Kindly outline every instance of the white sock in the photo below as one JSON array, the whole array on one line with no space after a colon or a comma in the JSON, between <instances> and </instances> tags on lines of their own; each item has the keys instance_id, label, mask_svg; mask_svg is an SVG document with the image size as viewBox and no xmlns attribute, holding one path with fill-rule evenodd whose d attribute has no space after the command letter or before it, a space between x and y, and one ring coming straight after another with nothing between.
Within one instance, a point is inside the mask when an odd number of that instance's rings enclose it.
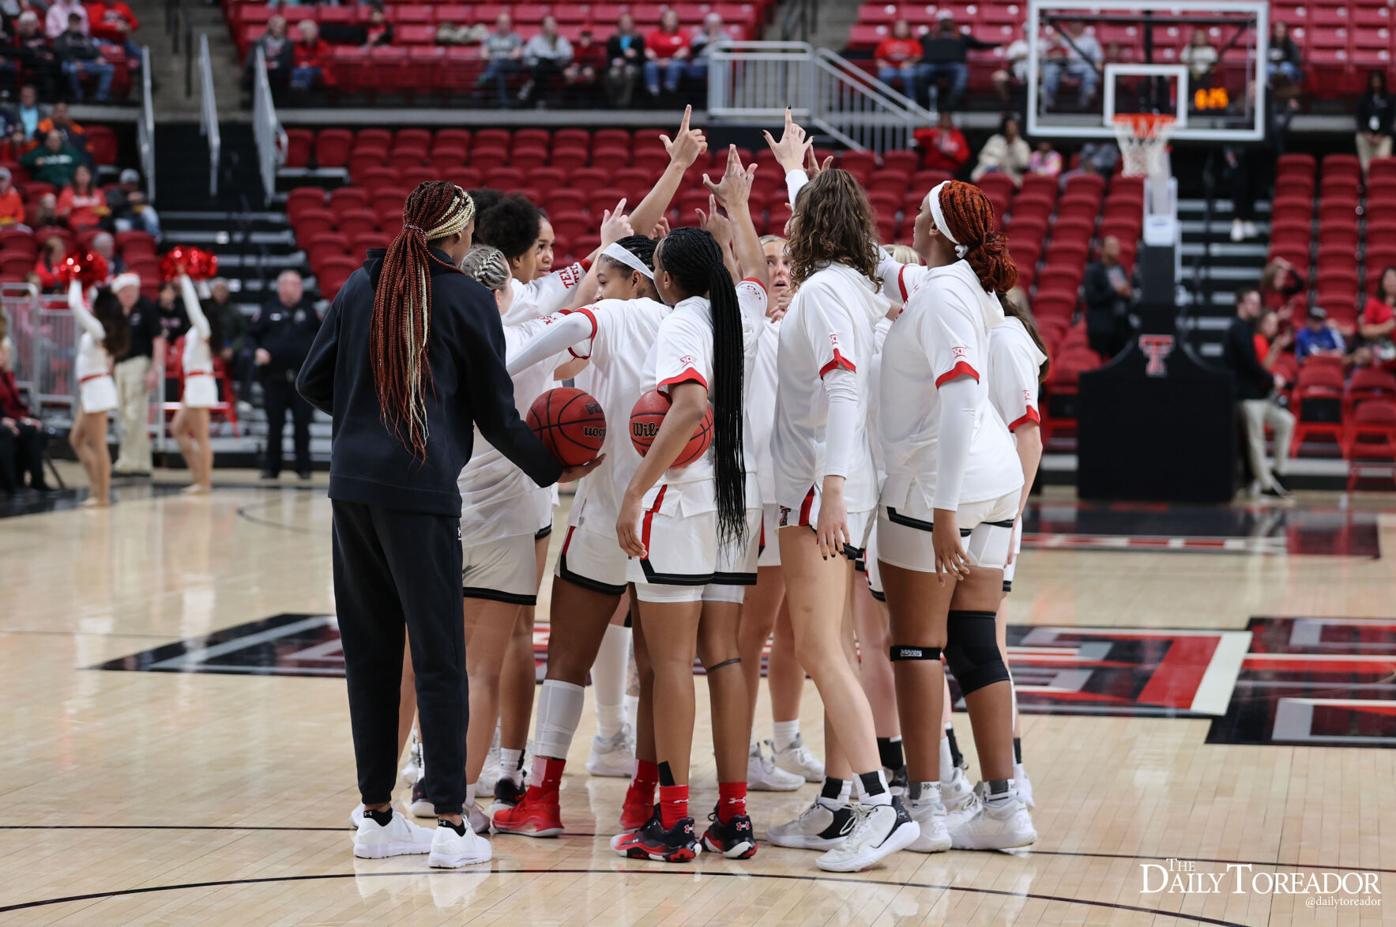
<instances>
[{"instance_id":1,"label":"white sock","mask_svg":"<svg viewBox=\"0 0 1396 927\"><path fill-rule=\"evenodd\" d=\"M627 693L624 698L624 708L626 720L632 729L637 728L637 719L639 700L638 695L632 695Z\"/></svg>"},{"instance_id":2,"label":"white sock","mask_svg":"<svg viewBox=\"0 0 1396 927\"><path fill-rule=\"evenodd\" d=\"M583 687L558 680L545 680L539 693L535 729L535 744L534 753L536 757L565 759L580 721L586 692Z\"/></svg>"},{"instance_id":3,"label":"white sock","mask_svg":"<svg viewBox=\"0 0 1396 927\"><path fill-rule=\"evenodd\" d=\"M773 721L772 727L773 733L773 744L777 750L785 749L791 745L799 736L800 723L798 719L787 721Z\"/></svg>"},{"instance_id":4,"label":"white sock","mask_svg":"<svg viewBox=\"0 0 1396 927\"><path fill-rule=\"evenodd\" d=\"M940 762L939 779L942 784L947 784L953 781L955 768L948 740L943 733L939 741Z\"/></svg>"},{"instance_id":5,"label":"white sock","mask_svg":"<svg viewBox=\"0 0 1396 927\"><path fill-rule=\"evenodd\" d=\"M860 803L866 805L881 805L890 804L892 797L884 770L879 766L875 772L864 774L858 774L856 778ZM864 780L864 776L876 776L878 789L870 792L869 787Z\"/></svg>"},{"instance_id":6,"label":"white sock","mask_svg":"<svg viewBox=\"0 0 1396 927\"><path fill-rule=\"evenodd\" d=\"M500 769L501 775L517 782L521 773L521 766L523 753L522 749L500 748Z\"/></svg>"},{"instance_id":7,"label":"white sock","mask_svg":"<svg viewBox=\"0 0 1396 927\"><path fill-rule=\"evenodd\" d=\"M630 656L632 629L612 624L607 627L591 671L592 684L595 690L598 733L603 738L613 738L621 729L624 719L624 704Z\"/></svg>"},{"instance_id":8,"label":"white sock","mask_svg":"<svg viewBox=\"0 0 1396 927\"><path fill-rule=\"evenodd\" d=\"M467 807L476 803L479 783L477 782L468 784L467 787L466 803Z\"/></svg>"}]
</instances>

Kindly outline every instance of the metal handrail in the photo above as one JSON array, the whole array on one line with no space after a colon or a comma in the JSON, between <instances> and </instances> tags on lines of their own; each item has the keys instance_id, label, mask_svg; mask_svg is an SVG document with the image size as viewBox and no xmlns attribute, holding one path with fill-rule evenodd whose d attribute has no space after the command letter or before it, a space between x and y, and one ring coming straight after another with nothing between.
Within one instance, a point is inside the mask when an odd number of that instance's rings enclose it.
<instances>
[{"instance_id":1,"label":"metal handrail","mask_svg":"<svg viewBox=\"0 0 1396 927\"><path fill-rule=\"evenodd\" d=\"M209 42L206 34L201 33L199 39L199 62L201 105L201 132L207 140L210 164L209 173L209 192L211 197L218 196L218 189L221 149L221 139Z\"/></svg>"},{"instance_id":2,"label":"metal handrail","mask_svg":"<svg viewBox=\"0 0 1396 927\"><path fill-rule=\"evenodd\" d=\"M156 198L155 159L155 124L150 50L148 46L141 46L142 111L137 123L138 149L142 172L146 183L146 195L149 202L154 203Z\"/></svg>"},{"instance_id":3,"label":"metal handrail","mask_svg":"<svg viewBox=\"0 0 1396 927\"><path fill-rule=\"evenodd\" d=\"M253 118L254 137L258 154L258 164L263 185L265 201L269 201L275 191L277 169L284 162L288 144L287 136L278 119L268 77L264 49L258 44L254 58L254 95Z\"/></svg>"}]
</instances>

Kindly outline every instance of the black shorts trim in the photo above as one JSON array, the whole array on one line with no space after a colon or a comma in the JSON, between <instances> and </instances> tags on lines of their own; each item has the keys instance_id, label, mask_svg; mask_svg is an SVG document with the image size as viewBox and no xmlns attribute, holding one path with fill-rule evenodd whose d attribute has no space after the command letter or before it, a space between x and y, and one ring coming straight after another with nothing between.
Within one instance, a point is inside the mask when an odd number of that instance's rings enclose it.
<instances>
[{"instance_id":1,"label":"black shorts trim","mask_svg":"<svg viewBox=\"0 0 1396 927\"><path fill-rule=\"evenodd\" d=\"M1012 580L1005 580L1002 585L1002 593L1010 593L1012 590Z\"/></svg>"},{"instance_id":2,"label":"black shorts trim","mask_svg":"<svg viewBox=\"0 0 1396 927\"><path fill-rule=\"evenodd\" d=\"M711 580L712 584L743 586L755 586L758 578L756 573L737 573L713 572Z\"/></svg>"},{"instance_id":3,"label":"black shorts trim","mask_svg":"<svg viewBox=\"0 0 1396 927\"><path fill-rule=\"evenodd\" d=\"M896 524L927 532L933 531L933 522L913 518L899 513L893 508L889 506L886 511L890 521ZM968 537L972 532L973 528L959 528L960 537ZM1012 528L1012 522L1008 522L1007 526ZM991 523L998 525L999 523Z\"/></svg>"},{"instance_id":4,"label":"black shorts trim","mask_svg":"<svg viewBox=\"0 0 1396 927\"><path fill-rule=\"evenodd\" d=\"M527 606L536 606L538 596L509 593L481 587L463 587L462 593L465 598L471 598L495 601Z\"/></svg>"},{"instance_id":5,"label":"black shorts trim","mask_svg":"<svg viewBox=\"0 0 1396 927\"><path fill-rule=\"evenodd\" d=\"M534 536L535 541L538 540L550 537L553 532L553 527L551 524L539 529Z\"/></svg>"},{"instance_id":6,"label":"black shorts trim","mask_svg":"<svg viewBox=\"0 0 1396 927\"><path fill-rule=\"evenodd\" d=\"M656 585L693 586L703 586L713 583L715 574L675 574L661 573L654 570L651 565L650 560L646 558L639 561L646 578L645 583Z\"/></svg>"},{"instance_id":7,"label":"black shorts trim","mask_svg":"<svg viewBox=\"0 0 1396 927\"><path fill-rule=\"evenodd\" d=\"M879 602L886 603L887 600L884 592L873 589L869 585L869 591L873 598Z\"/></svg>"},{"instance_id":8,"label":"black shorts trim","mask_svg":"<svg viewBox=\"0 0 1396 927\"><path fill-rule=\"evenodd\" d=\"M559 557L557 573L557 577L567 581L579 587L604 594L618 597L624 594L627 588L625 584L617 585L612 585L577 574L568 569L565 554Z\"/></svg>"},{"instance_id":9,"label":"black shorts trim","mask_svg":"<svg viewBox=\"0 0 1396 927\"><path fill-rule=\"evenodd\" d=\"M1006 521L986 522L983 523L991 526L1005 528L1012 530L1015 524L1015 520L1011 519Z\"/></svg>"},{"instance_id":10,"label":"black shorts trim","mask_svg":"<svg viewBox=\"0 0 1396 927\"><path fill-rule=\"evenodd\" d=\"M845 544L843 551L843 556L854 564L855 570L859 570L858 564L864 560L865 549L860 547L855 547L851 545ZM865 566L861 571L866 572Z\"/></svg>"}]
</instances>

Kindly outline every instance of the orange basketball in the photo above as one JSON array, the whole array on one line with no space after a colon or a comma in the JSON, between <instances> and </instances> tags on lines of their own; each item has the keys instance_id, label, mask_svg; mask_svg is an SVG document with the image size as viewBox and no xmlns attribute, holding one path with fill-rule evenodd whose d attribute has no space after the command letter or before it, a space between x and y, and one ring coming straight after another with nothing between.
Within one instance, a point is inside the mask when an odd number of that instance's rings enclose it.
<instances>
[{"instance_id":1,"label":"orange basketball","mask_svg":"<svg viewBox=\"0 0 1396 927\"><path fill-rule=\"evenodd\" d=\"M661 424L671 405L671 400L665 393L654 390L644 394L633 407L630 419L630 433L633 446L642 457L646 455ZM714 426L712 409L710 405L692 436L671 466L675 468L686 466L699 459L711 446Z\"/></svg>"},{"instance_id":2,"label":"orange basketball","mask_svg":"<svg viewBox=\"0 0 1396 927\"><path fill-rule=\"evenodd\" d=\"M578 466L594 460L602 449L607 429L604 413L596 399L579 389L560 387L546 391L534 400L526 418L527 424L534 433L564 466Z\"/></svg>"}]
</instances>

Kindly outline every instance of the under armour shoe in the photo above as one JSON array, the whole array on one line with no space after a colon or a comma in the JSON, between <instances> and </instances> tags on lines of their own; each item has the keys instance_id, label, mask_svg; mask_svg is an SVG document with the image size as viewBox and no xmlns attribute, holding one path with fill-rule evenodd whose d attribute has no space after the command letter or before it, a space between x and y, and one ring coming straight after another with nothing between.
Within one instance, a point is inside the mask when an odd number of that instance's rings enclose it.
<instances>
[{"instance_id":1,"label":"under armour shoe","mask_svg":"<svg viewBox=\"0 0 1396 927\"><path fill-rule=\"evenodd\" d=\"M947 814L946 827L952 833L960 826L978 814L980 802L979 798L964 771L963 767L956 767L949 782L941 782L941 798Z\"/></svg>"},{"instance_id":2,"label":"under armour shoe","mask_svg":"<svg viewBox=\"0 0 1396 927\"><path fill-rule=\"evenodd\" d=\"M351 829L357 830L364 816L365 807L363 803L359 803L351 812L349 816L349 825Z\"/></svg>"},{"instance_id":3,"label":"under armour shoe","mask_svg":"<svg viewBox=\"0 0 1396 927\"><path fill-rule=\"evenodd\" d=\"M735 815L725 822L720 819L715 811L707 816L710 823L702 839L703 848L708 851L720 854L729 859L749 859L756 854L758 847L750 817L744 814Z\"/></svg>"},{"instance_id":4,"label":"under armour shoe","mask_svg":"<svg viewBox=\"0 0 1396 927\"><path fill-rule=\"evenodd\" d=\"M653 790L637 790L632 782L625 795L619 820L622 831L629 832L643 828L652 815L657 814Z\"/></svg>"},{"instance_id":5,"label":"under armour shoe","mask_svg":"<svg viewBox=\"0 0 1396 927\"><path fill-rule=\"evenodd\" d=\"M825 777L825 767L804 745L801 737L797 735L793 741L781 748L777 748L772 741L766 741L766 746L771 750L776 768L801 778L807 782L822 782Z\"/></svg>"},{"instance_id":6,"label":"under armour shoe","mask_svg":"<svg viewBox=\"0 0 1396 927\"><path fill-rule=\"evenodd\" d=\"M999 850L1023 847L1034 843L1037 836L1027 809L1013 788L991 800L987 782L982 782L974 789L980 807L974 816L950 828L952 846L957 849Z\"/></svg>"},{"instance_id":7,"label":"under armour shoe","mask_svg":"<svg viewBox=\"0 0 1396 927\"><path fill-rule=\"evenodd\" d=\"M498 833L538 837L556 837L563 833L558 795L555 791L547 795L539 788L530 788L516 805L498 810L493 817L493 829Z\"/></svg>"},{"instance_id":8,"label":"under armour shoe","mask_svg":"<svg viewBox=\"0 0 1396 927\"><path fill-rule=\"evenodd\" d=\"M525 779L522 775L518 781L509 776L501 776L495 784L493 791L493 802L490 809L491 816L502 809L515 807L523 798L526 792Z\"/></svg>"},{"instance_id":9,"label":"under armour shoe","mask_svg":"<svg viewBox=\"0 0 1396 927\"><path fill-rule=\"evenodd\" d=\"M627 724L622 724L621 728L614 736L605 738L598 736L593 737L586 766L588 773L594 776L628 778L635 772L635 749L633 729Z\"/></svg>"},{"instance_id":10,"label":"under armour shoe","mask_svg":"<svg viewBox=\"0 0 1396 927\"><path fill-rule=\"evenodd\" d=\"M750 791L795 791L805 784L803 776L789 772L776 766L772 759L767 756L760 744L754 743L751 747L748 760L747 785Z\"/></svg>"},{"instance_id":11,"label":"under armour shoe","mask_svg":"<svg viewBox=\"0 0 1396 927\"><path fill-rule=\"evenodd\" d=\"M667 862L690 862L701 853L702 847L695 836L693 818L686 817L678 821L673 828L665 830L657 814L640 830L618 836L612 843L613 849L620 855L627 858Z\"/></svg>"},{"instance_id":12,"label":"under armour shoe","mask_svg":"<svg viewBox=\"0 0 1396 927\"><path fill-rule=\"evenodd\" d=\"M816 799L797 819L770 828L766 834L772 844L783 847L812 850L829 850L851 834L857 822L855 813L850 806L845 805L831 809Z\"/></svg>"},{"instance_id":13,"label":"under armour shoe","mask_svg":"<svg viewBox=\"0 0 1396 927\"><path fill-rule=\"evenodd\" d=\"M908 769L903 765L894 769L883 767L889 790L894 796L905 796L908 784Z\"/></svg>"},{"instance_id":14,"label":"under armour shoe","mask_svg":"<svg viewBox=\"0 0 1396 927\"><path fill-rule=\"evenodd\" d=\"M460 833L444 822L439 822L430 844L429 867L453 869L468 865L489 862L492 857L492 847L489 841L476 833L472 827L468 826Z\"/></svg>"},{"instance_id":15,"label":"under armour shoe","mask_svg":"<svg viewBox=\"0 0 1396 927\"><path fill-rule=\"evenodd\" d=\"M929 853L945 852L951 848L951 839L946 825L947 815L941 796L940 783L926 783L920 795L906 803L907 811L919 827L920 832L916 840L907 847L914 852Z\"/></svg>"},{"instance_id":16,"label":"under armour shoe","mask_svg":"<svg viewBox=\"0 0 1396 927\"><path fill-rule=\"evenodd\" d=\"M858 813L858 821L851 834L816 860L817 867L825 871L856 872L869 868L887 856L912 844L920 834L919 826L909 815L899 798L893 797L888 805L862 806Z\"/></svg>"},{"instance_id":17,"label":"under armour shoe","mask_svg":"<svg viewBox=\"0 0 1396 927\"><path fill-rule=\"evenodd\" d=\"M1035 808L1032 786L1024 767L1021 763L1015 763L1013 768L1014 772L1014 784L1020 799L1030 811Z\"/></svg>"},{"instance_id":18,"label":"under armour shoe","mask_svg":"<svg viewBox=\"0 0 1396 927\"><path fill-rule=\"evenodd\" d=\"M390 809L391 816L387 824L380 824L370 813L365 813L355 833L353 844L353 851L356 858L377 859L403 855L427 854L432 849L433 832L411 821L394 809Z\"/></svg>"}]
</instances>

